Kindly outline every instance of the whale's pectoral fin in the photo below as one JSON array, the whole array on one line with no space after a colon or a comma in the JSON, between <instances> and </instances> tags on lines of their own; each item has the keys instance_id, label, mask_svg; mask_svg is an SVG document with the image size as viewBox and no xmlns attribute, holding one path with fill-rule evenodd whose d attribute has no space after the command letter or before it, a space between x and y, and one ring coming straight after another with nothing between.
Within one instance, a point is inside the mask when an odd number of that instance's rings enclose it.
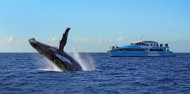
<instances>
[{"instance_id":1,"label":"whale's pectoral fin","mask_svg":"<svg viewBox=\"0 0 190 94\"><path fill-rule=\"evenodd\" d=\"M67 42L67 39L70 28L68 28L65 30L65 34L64 32L62 39L60 40L59 51L63 51L65 46Z\"/></svg>"}]
</instances>

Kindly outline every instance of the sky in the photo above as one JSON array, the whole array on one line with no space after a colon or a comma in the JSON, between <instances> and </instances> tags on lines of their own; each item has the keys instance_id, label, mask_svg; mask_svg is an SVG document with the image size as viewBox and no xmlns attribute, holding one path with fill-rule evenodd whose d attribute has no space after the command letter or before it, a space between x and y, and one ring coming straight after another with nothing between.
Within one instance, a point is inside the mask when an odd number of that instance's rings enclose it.
<instances>
[{"instance_id":1,"label":"sky","mask_svg":"<svg viewBox=\"0 0 190 94\"><path fill-rule=\"evenodd\" d=\"M69 52L106 52L113 45L121 46L124 45L128 45L130 42L139 41L143 35L143 40L151 40L156 41L160 43L168 43L172 51L177 52L190 52L190 0L0 0L0 52L36 52L30 45L28 42L28 39L33 38L41 42L54 46L58 47L62 35L67 27L71 28L69 35L67 44L65 49Z\"/></svg>"}]
</instances>

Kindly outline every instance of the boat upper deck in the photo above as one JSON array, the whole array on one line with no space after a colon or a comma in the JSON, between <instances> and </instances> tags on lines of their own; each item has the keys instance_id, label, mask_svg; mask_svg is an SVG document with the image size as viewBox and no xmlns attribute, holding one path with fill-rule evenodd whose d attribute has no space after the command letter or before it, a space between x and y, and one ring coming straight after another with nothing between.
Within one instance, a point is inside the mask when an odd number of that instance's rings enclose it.
<instances>
[{"instance_id":1,"label":"boat upper deck","mask_svg":"<svg viewBox=\"0 0 190 94\"><path fill-rule=\"evenodd\" d=\"M131 45L135 45L144 46L159 46L158 42L152 41L140 41L136 42L132 42Z\"/></svg>"},{"instance_id":2,"label":"boat upper deck","mask_svg":"<svg viewBox=\"0 0 190 94\"><path fill-rule=\"evenodd\" d=\"M117 47L118 48L169 48L167 43L166 45L165 43L165 47L163 44L158 44L158 42L152 41L136 41L138 42L133 42L129 45Z\"/></svg>"}]
</instances>

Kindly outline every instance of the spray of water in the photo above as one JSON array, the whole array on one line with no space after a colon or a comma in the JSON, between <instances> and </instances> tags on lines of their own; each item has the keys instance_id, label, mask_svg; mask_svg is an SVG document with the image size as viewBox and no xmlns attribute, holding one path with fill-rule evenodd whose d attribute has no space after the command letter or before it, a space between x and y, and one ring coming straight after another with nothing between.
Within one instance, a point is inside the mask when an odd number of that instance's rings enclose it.
<instances>
[{"instance_id":1,"label":"spray of water","mask_svg":"<svg viewBox=\"0 0 190 94\"><path fill-rule=\"evenodd\" d=\"M34 65L38 66L37 67L37 70L44 71L54 71L61 72L61 70L56 66L52 63L50 63L52 62L44 58L41 58L41 56L35 55L33 55L33 59L35 60Z\"/></svg>"},{"instance_id":2,"label":"spray of water","mask_svg":"<svg viewBox=\"0 0 190 94\"><path fill-rule=\"evenodd\" d=\"M42 68L38 70L49 71L54 71L61 72L61 71L57 66L52 63L50 62L52 61L50 61L46 59L45 58L45 62L43 62L43 66L40 67Z\"/></svg>"},{"instance_id":3,"label":"spray of water","mask_svg":"<svg viewBox=\"0 0 190 94\"><path fill-rule=\"evenodd\" d=\"M80 64L83 69L83 70L87 71L91 71L96 69L94 63L94 61L90 55L86 53L81 57L81 55L79 53L75 52L73 53L71 53L71 54L76 61Z\"/></svg>"}]
</instances>

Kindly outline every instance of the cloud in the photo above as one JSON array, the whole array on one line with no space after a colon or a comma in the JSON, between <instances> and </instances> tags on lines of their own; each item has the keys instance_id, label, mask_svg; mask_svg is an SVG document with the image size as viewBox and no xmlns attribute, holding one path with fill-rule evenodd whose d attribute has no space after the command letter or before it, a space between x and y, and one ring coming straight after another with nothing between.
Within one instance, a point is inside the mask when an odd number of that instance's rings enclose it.
<instances>
[{"instance_id":1,"label":"cloud","mask_svg":"<svg viewBox=\"0 0 190 94\"><path fill-rule=\"evenodd\" d=\"M99 39L98 40L97 38L96 43L112 43L113 41L114 40L110 40L101 38Z\"/></svg>"},{"instance_id":2,"label":"cloud","mask_svg":"<svg viewBox=\"0 0 190 94\"><path fill-rule=\"evenodd\" d=\"M90 40L83 38L77 38L79 39L75 39L74 42L81 43L89 43L90 41Z\"/></svg>"},{"instance_id":3,"label":"cloud","mask_svg":"<svg viewBox=\"0 0 190 94\"><path fill-rule=\"evenodd\" d=\"M9 36L11 37L7 37L3 39L3 42L7 44L12 43L14 39L13 36Z\"/></svg>"},{"instance_id":4,"label":"cloud","mask_svg":"<svg viewBox=\"0 0 190 94\"><path fill-rule=\"evenodd\" d=\"M116 40L119 42L125 41L125 38L121 37L120 37Z\"/></svg>"},{"instance_id":5,"label":"cloud","mask_svg":"<svg viewBox=\"0 0 190 94\"><path fill-rule=\"evenodd\" d=\"M58 38L55 36L47 40L47 42L53 42L57 41Z\"/></svg>"},{"instance_id":6,"label":"cloud","mask_svg":"<svg viewBox=\"0 0 190 94\"><path fill-rule=\"evenodd\" d=\"M104 41L105 40L101 38L97 40L96 43L100 43Z\"/></svg>"},{"instance_id":7,"label":"cloud","mask_svg":"<svg viewBox=\"0 0 190 94\"><path fill-rule=\"evenodd\" d=\"M46 43L53 46L54 45L58 45L59 41L58 43L58 37L54 36L55 37L52 37L48 39L47 39Z\"/></svg>"}]
</instances>

